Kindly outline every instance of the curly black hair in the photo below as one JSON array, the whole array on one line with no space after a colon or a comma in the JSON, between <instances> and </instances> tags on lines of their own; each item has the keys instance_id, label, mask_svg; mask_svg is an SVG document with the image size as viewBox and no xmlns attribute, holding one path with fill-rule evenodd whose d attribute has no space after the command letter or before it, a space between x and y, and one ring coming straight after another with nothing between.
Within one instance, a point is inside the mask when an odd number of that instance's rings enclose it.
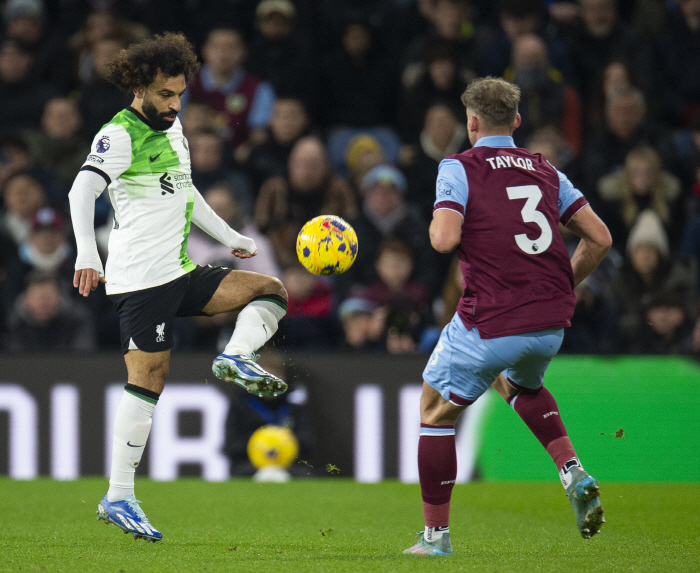
<instances>
[{"instance_id":1,"label":"curly black hair","mask_svg":"<svg viewBox=\"0 0 700 573\"><path fill-rule=\"evenodd\" d=\"M175 77L183 74L187 83L192 80L200 65L192 45L182 33L165 32L131 45L126 49L121 50L116 58L107 65L109 72L107 79L125 91L146 87L152 84L159 73L163 73L166 77Z\"/></svg>"}]
</instances>

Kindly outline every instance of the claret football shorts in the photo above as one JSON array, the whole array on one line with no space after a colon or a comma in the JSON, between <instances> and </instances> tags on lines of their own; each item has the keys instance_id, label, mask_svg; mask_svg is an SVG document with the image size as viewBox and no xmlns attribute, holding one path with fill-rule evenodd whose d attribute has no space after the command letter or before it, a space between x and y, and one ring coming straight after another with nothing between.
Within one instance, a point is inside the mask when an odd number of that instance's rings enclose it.
<instances>
[{"instance_id":1,"label":"claret football shorts","mask_svg":"<svg viewBox=\"0 0 700 573\"><path fill-rule=\"evenodd\" d=\"M133 349L148 352L158 352L173 348L173 319L176 317L205 315L202 311L217 290L221 281L232 271L226 267L197 266L194 270L170 282L151 288L124 293L109 295L119 316L121 345L124 354Z\"/></svg>"},{"instance_id":2,"label":"claret football shorts","mask_svg":"<svg viewBox=\"0 0 700 573\"><path fill-rule=\"evenodd\" d=\"M550 329L490 339L482 339L476 327L468 330L456 313L452 320L444 329L423 373L424 381L434 388L447 400L459 405L469 405L481 396L489 387L500 373L516 385L531 389L539 389L543 384L544 374L551 360L557 353L562 344L564 333L563 328Z\"/></svg>"}]
</instances>

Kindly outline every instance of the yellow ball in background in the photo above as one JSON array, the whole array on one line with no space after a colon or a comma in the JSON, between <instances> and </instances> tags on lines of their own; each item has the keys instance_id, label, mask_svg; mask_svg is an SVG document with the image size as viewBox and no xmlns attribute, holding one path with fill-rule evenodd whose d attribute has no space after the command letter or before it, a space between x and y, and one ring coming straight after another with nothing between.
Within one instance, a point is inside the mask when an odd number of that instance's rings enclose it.
<instances>
[{"instance_id":1,"label":"yellow ball in background","mask_svg":"<svg viewBox=\"0 0 700 573\"><path fill-rule=\"evenodd\" d=\"M296 249L299 260L310 273L317 275L335 275L340 274L348 270L356 258L358 247L357 235L352 227L340 217L328 215L322 215L314 218L306 223L298 234Z\"/></svg>"},{"instance_id":2,"label":"yellow ball in background","mask_svg":"<svg viewBox=\"0 0 700 573\"><path fill-rule=\"evenodd\" d=\"M247 446L247 454L252 464L258 469L269 466L275 466L285 468L289 466L298 455L298 440L290 428L273 425L267 425L259 428L252 434Z\"/></svg>"}]
</instances>

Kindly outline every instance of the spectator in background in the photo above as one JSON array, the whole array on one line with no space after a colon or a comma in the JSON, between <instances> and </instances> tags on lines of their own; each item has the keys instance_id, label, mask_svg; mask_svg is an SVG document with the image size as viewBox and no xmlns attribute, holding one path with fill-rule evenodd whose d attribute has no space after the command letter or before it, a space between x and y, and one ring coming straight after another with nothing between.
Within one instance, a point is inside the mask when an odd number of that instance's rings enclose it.
<instances>
[{"instance_id":1,"label":"spectator in background","mask_svg":"<svg viewBox=\"0 0 700 573\"><path fill-rule=\"evenodd\" d=\"M39 271L35 271L28 276L27 287L17 300L8 318L7 338L4 349L8 352L90 352L95 350L95 335L91 317L86 310L63 293L54 275Z\"/></svg>"},{"instance_id":2,"label":"spectator in background","mask_svg":"<svg viewBox=\"0 0 700 573\"><path fill-rule=\"evenodd\" d=\"M565 339L562 345L562 352L576 354L609 354L619 351L619 314L616 306L613 301L609 286L601 272L594 272L575 288L576 304L571 322L571 327L567 329Z\"/></svg>"},{"instance_id":3,"label":"spectator in background","mask_svg":"<svg viewBox=\"0 0 700 573\"><path fill-rule=\"evenodd\" d=\"M564 139L575 155L579 154L582 145L581 112L581 103L575 90L565 82L561 72L550 65L546 43L536 34L522 34L513 42L511 66L505 70L503 78L520 86L521 92L519 108L521 124L514 134L516 144L522 147L533 132L542 127L555 126L560 130Z\"/></svg>"},{"instance_id":4,"label":"spectator in background","mask_svg":"<svg viewBox=\"0 0 700 573\"><path fill-rule=\"evenodd\" d=\"M291 150L296 142L308 131L310 120L303 102L299 99L284 97L276 99L266 141L253 147L247 165L256 193L264 180L274 176L287 177L287 164Z\"/></svg>"},{"instance_id":5,"label":"spectator in background","mask_svg":"<svg viewBox=\"0 0 700 573\"><path fill-rule=\"evenodd\" d=\"M78 75L81 82L88 85L97 75L101 75L94 59L95 54L94 48L101 40L117 38L126 45L145 39L148 35L148 29L142 24L123 20L113 13L105 10L99 10L88 14L82 27L69 40L69 44L76 55L78 62Z\"/></svg>"},{"instance_id":6,"label":"spectator in background","mask_svg":"<svg viewBox=\"0 0 700 573\"><path fill-rule=\"evenodd\" d=\"M32 225L32 220L39 210L46 202L46 196L43 185L27 171L18 171L8 177L3 186L3 200L5 208L0 215L0 232L10 239L16 248L28 238Z\"/></svg>"},{"instance_id":7,"label":"spectator in background","mask_svg":"<svg viewBox=\"0 0 700 573\"><path fill-rule=\"evenodd\" d=\"M603 215L612 235L614 244L623 250L629 232L637 220L640 213L645 210L652 209L662 222L674 251L680 241L684 220L682 209L680 180L666 171L662 170L660 157L653 148L645 146L632 149L625 159L623 170L605 176L598 181L598 195L603 203Z\"/></svg>"},{"instance_id":8,"label":"spectator in background","mask_svg":"<svg viewBox=\"0 0 700 573\"><path fill-rule=\"evenodd\" d=\"M24 135L33 161L38 165L58 176L65 188L69 189L72 183L90 151L90 146L78 136L82 125L82 118L76 106L69 98L53 98L46 103L41 121L41 129L29 131Z\"/></svg>"},{"instance_id":9,"label":"spectator in background","mask_svg":"<svg viewBox=\"0 0 700 573\"><path fill-rule=\"evenodd\" d=\"M426 289L423 285L411 279L414 271L413 253L402 240L393 239L382 243L379 247L375 264L378 280L361 291L357 296L370 301L375 305L385 309L383 335L386 340L386 348L389 353L396 354L415 351L420 340L423 330L431 321L431 311L430 298Z\"/></svg>"},{"instance_id":10,"label":"spectator in background","mask_svg":"<svg viewBox=\"0 0 700 573\"><path fill-rule=\"evenodd\" d=\"M654 147L660 154L664 163L674 153L663 133L650 121L645 122L646 106L642 92L633 88L628 88L613 93L605 105L605 126L591 135L587 142L582 158L582 166L586 187L590 194L596 190L598 180L603 176L621 168L627 155L633 148L644 145Z\"/></svg>"},{"instance_id":11,"label":"spectator in background","mask_svg":"<svg viewBox=\"0 0 700 573\"><path fill-rule=\"evenodd\" d=\"M63 220L60 214L50 207L44 207L38 211L32 220L30 232L26 240L20 243L16 257L7 267L8 276L3 293L4 303L10 305L24 289L27 276L35 270L48 272L55 276L61 287L66 291L71 288L74 271L74 252L69 242Z\"/></svg>"},{"instance_id":12,"label":"spectator in background","mask_svg":"<svg viewBox=\"0 0 700 573\"><path fill-rule=\"evenodd\" d=\"M691 194L696 198L691 201L691 212L695 213L700 205L696 205L700 200L700 175L697 171L700 161L700 110L686 129L677 130L673 135L673 139L675 155L678 161L678 174L681 178L684 185L691 187Z\"/></svg>"},{"instance_id":13,"label":"spectator in background","mask_svg":"<svg viewBox=\"0 0 700 573\"><path fill-rule=\"evenodd\" d=\"M0 42L0 134L11 134L27 129L38 128L45 103L55 94L55 89L52 85L36 80L32 74L34 59L30 46L20 40L10 38L6 38Z\"/></svg>"},{"instance_id":14,"label":"spectator in background","mask_svg":"<svg viewBox=\"0 0 700 573\"><path fill-rule=\"evenodd\" d=\"M694 286L692 275L685 265L674 259L669 250L669 244L661 221L655 212L648 210L640 214L636 223L630 233L626 246L627 256L622 267L612 283L613 295L620 313L622 339L626 341L634 340L644 321L644 309L659 292L675 292L683 301L683 305L688 315L692 316L695 311Z\"/></svg>"},{"instance_id":15,"label":"spectator in background","mask_svg":"<svg viewBox=\"0 0 700 573\"><path fill-rule=\"evenodd\" d=\"M24 172L38 181L43 188L46 202L59 210L66 208L66 188L53 173L33 163L30 154L29 147L23 137L19 135L8 135L0 138L0 188L4 188L4 184L13 175L20 172Z\"/></svg>"},{"instance_id":16,"label":"spectator in background","mask_svg":"<svg viewBox=\"0 0 700 573\"><path fill-rule=\"evenodd\" d=\"M459 105L461 95L469 81L473 78L471 74L460 74L456 62L453 47L446 41L437 41L426 48L423 67L420 71L420 75L414 80L404 79L403 93L401 99L399 114L401 133L405 142L412 143L417 141L423 126L422 121L430 105L436 101L441 101L452 108L456 115L460 116L464 114L463 106Z\"/></svg>"},{"instance_id":17,"label":"spectator in background","mask_svg":"<svg viewBox=\"0 0 700 573\"><path fill-rule=\"evenodd\" d=\"M197 133L211 131L216 131L214 117L215 113L206 103L200 102L189 102L179 115L182 125L184 135L189 138Z\"/></svg>"},{"instance_id":18,"label":"spectator in background","mask_svg":"<svg viewBox=\"0 0 700 573\"><path fill-rule=\"evenodd\" d=\"M47 19L41 0L9 0L4 7L5 36L24 42L34 54L33 74L38 80L48 82L66 91L71 87L75 74L71 66L72 62L60 30L52 31L47 24Z\"/></svg>"},{"instance_id":19,"label":"spectator in background","mask_svg":"<svg viewBox=\"0 0 700 573\"><path fill-rule=\"evenodd\" d=\"M595 83L592 79L599 77L603 67L613 59L621 59L635 62L643 75L653 77L652 57L648 47L634 29L620 21L616 0L581 0L581 20L576 20L573 26L565 29L562 37L568 48L578 81L577 85L586 107L593 99L593 90Z\"/></svg>"},{"instance_id":20,"label":"spectator in background","mask_svg":"<svg viewBox=\"0 0 700 573\"><path fill-rule=\"evenodd\" d=\"M343 301L339 308L339 316L343 327L344 339L341 350L354 352L371 351L377 351L382 349L380 340L384 326L385 313L378 310L375 304L368 300L357 297L352 297Z\"/></svg>"},{"instance_id":21,"label":"spectator in background","mask_svg":"<svg viewBox=\"0 0 700 573\"><path fill-rule=\"evenodd\" d=\"M0 189L4 186L6 180L13 174L19 171L26 170L31 166L31 160L28 146L22 137L9 135L0 137Z\"/></svg>"},{"instance_id":22,"label":"spectator in background","mask_svg":"<svg viewBox=\"0 0 700 573\"><path fill-rule=\"evenodd\" d=\"M401 239L409 246L415 258L416 272L416 280L424 285L432 296L439 288L442 278L439 265L443 260L436 257L428 242L428 226L419 209L406 201L407 183L405 177L397 168L387 165L381 165L368 172L362 183L362 208L358 217L350 221L357 234L360 247L354 264L349 270L338 278L344 292L348 292L353 285L369 286L377 280L375 264L379 247L383 241L391 239Z\"/></svg>"},{"instance_id":23,"label":"spectator in background","mask_svg":"<svg viewBox=\"0 0 700 573\"><path fill-rule=\"evenodd\" d=\"M215 27L209 33L202 49L204 64L187 89L187 102L205 102L217 115L214 123L233 150L237 161L245 163L253 145L264 141L266 134L265 130L270 120L275 99L274 91L268 83L248 73L243 65L247 55L247 49L242 32L233 28Z\"/></svg>"},{"instance_id":24,"label":"spectator in background","mask_svg":"<svg viewBox=\"0 0 700 573\"><path fill-rule=\"evenodd\" d=\"M568 147L563 138L559 129L553 126L548 126L535 131L530 138L527 145L527 149L532 153L539 153L557 169L562 172L566 172L569 179L575 180L575 176L572 174L575 168L572 164L573 156L572 150Z\"/></svg>"},{"instance_id":25,"label":"spectator in background","mask_svg":"<svg viewBox=\"0 0 700 573\"><path fill-rule=\"evenodd\" d=\"M349 19L344 27L340 45L323 60L321 67L321 93L319 99L319 116L322 124L329 127L361 127L395 123L395 92L396 80L393 63L378 48L375 36L375 31L369 21L362 17L354 17Z\"/></svg>"},{"instance_id":26,"label":"spectator in background","mask_svg":"<svg viewBox=\"0 0 700 573\"><path fill-rule=\"evenodd\" d=\"M308 461L313 453L314 435L307 407L308 397L307 389L303 384L295 383L295 377L289 378L289 373L282 356L265 350L257 361L263 368L277 376L283 376L290 382L288 391L280 396L273 398L260 398L236 388L231 399L226 424L224 451L231 461L231 474L235 476L252 476L256 470L249 460L247 454L247 444L254 431L264 425L271 424L289 428L295 435L299 444L299 452L298 459ZM294 476L305 476L310 474L310 465L294 463L287 470Z\"/></svg>"},{"instance_id":27,"label":"spectator in background","mask_svg":"<svg viewBox=\"0 0 700 573\"><path fill-rule=\"evenodd\" d=\"M683 298L674 292L661 292L652 298L645 308L641 327L627 342L624 351L635 354L689 355L693 353L692 339L694 322L689 315Z\"/></svg>"},{"instance_id":28,"label":"spectator in background","mask_svg":"<svg viewBox=\"0 0 700 573\"><path fill-rule=\"evenodd\" d=\"M298 263L288 267L282 276L282 280L289 295L288 309L275 342L277 347L293 347L297 349L310 349L327 350L334 347L338 336L338 324L333 312L333 298L334 292L332 280L313 275Z\"/></svg>"},{"instance_id":29,"label":"spectator in background","mask_svg":"<svg viewBox=\"0 0 700 573\"><path fill-rule=\"evenodd\" d=\"M349 175L350 181L354 189L359 191L363 178L370 170L386 161L385 151L380 142L374 137L367 133L361 133L349 139L345 151L345 166Z\"/></svg>"},{"instance_id":30,"label":"spectator in background","mask_svg":"<svg viewBox=\"0 0 700 573\"><path fill-rule=\"evenodd\" d=\"M432 218L432 209L435 198L435 184L440 161L451 155L459 153L470 147L466 128L456 115L452 107L441 102L436 102L429 107L425 115L423 128L420 135L419 144L413 153L406 167L408 186L407 199L420 208L422 213L426 218Z\"/></svg>"},{"instance_id":31,"label":"spectator in background","mask_svg":"<svg viewBox=\"0 0 700 573\"><path fill-rule=\"evenodd\" d=\"M275 246L277 260L285 267L296 261L295 246L296 236L303 223L320 214L336 215L348 220L353 218L357 211L354 195L348 184L334 174L330 167L323 144L317 137L307 136L297 141L289 156L287 178L273 177L266 180L261 186L255 208L255 220L259 229L268 233Z\"/></svg>"},{"instance_id":32,"label":"spectator in background","mask_svg":"<svg viewBox=\"0 0 700 573\"><path fill-rule=\"evenodd\" d=\"M590 133L604 126L605 122L605 104L616 93L631 89L640 89L640 83L637 78L632 64L620 59L614 59L605 65L600 71L595 82L596 85L590 88L589 101L586 106L584 120L586 131Z\"/></svg>"},{"instance_id":33,"label":"spectator in background","mask_svg":"<svg viewBox=\"0 0 700 573\"><path fill-rule=\"evenodd\" d=\"M544 30L543 18L545 13L543 0L501 0L498 5L500 27L496 29L486 29L480 34L479 43L479 59L480 75L502 76L512 60L512 46L519 37L526 34L536 34L542 36L547 45L547 49L552 66L561 71L566 81L570 82L574 81L574 75L570 63L569 55L564 45Z\"/></svg>"},{"instance_id":34,"label":"spectator in background","mask_svg":"<svg viewBox=\"0 0 700 573\"><path fill-rule=\"evenodd\" d=\"M700 0L677 0L680 12L671 12L669 29L662 43L662 61L664 77L659 83L665 87L664 94L665 98L670 104L673 115L676 121L682 125L687 125L693 116L700 111L700 74L692 71L700 69Z\"/></svg>"},{"instance_id":35,"label":"spectator in background","mask_svg":"<svg viewBox=\"0 0 700 573\"><path fill-rule=\"evenodd\" d=\"M192 182L200 190L206 189L218 182L224 182L235 190L238 201L248 215L252 215L253 203L253 194L249 180L243 171L235 168L229 154L225 153L225 145L221 138L213 131L207 131L203 130L192 135L189 140Z\"/></svg>"},{"instance_id":36,"label":"spectator in background","mask_svg":"<svg viewBox=\"0 0 700 573\"><path fill-rule=\"evenodd\" d=\"M219 182L201 191L205 200L215 212L232 228L255 241L258 251L257 256L247 259L240 259L231 254L231 250L206 234L197 227L193 225L188 241L188 254L195 263L201 265L221 265L236 269L260 273L277 277L281 277L281 272L274 256L274 252L270 241L252 225L234 189L223 182Z\"/></svg>"},{"instance_id":37,"label":"spectator in background","mask_svg":"<svg viewBox=\"0 0 700 573\"><path fill-rule=\"evenodd\" d=\"M251 42L248 66L252 73L269 81L277 94L286 94L291 97L299 98L307 109L314 109L317 90L317 73L313 49L308 35L300 33L296 26L296 8L290 0L263 0L257 5L255 26L257 33Z\"/></svg>"},{"instance_id":38,"label":"spectator in background","mask_svg":"<svg viewBox=\"0 0 700 573\"><path fill-rule=\"evenodd\" d=\"M472 18L470 3L466 0L434 0L430 13L431 30L418 37L406 48L405 63L402 73L402 82L405 88L412 88L428 72L434 86L443 93L429 94L429 100L422 103L426 104L436 96L449 98L450 94L444 93L453 81L461 90L457 97L457 101L467 83L477 76L477 53L476 28ZM425 109L418 111L420 118ZM431 87L424 84L424 89ZM449 70L447 62L452 66Z\"/></svg>"},{"instance_id":39,"label":"spectator in background","mask_svg":"<svg viewBox=\"0 0 700 573\"><path fill-rule=\"evenodd\" d=\"M120 50L127 47L126 41L119 36L109 36L92 41L90 51L90 62L92 66L92 71L79 90L80 95L79 108L84 120L83 125L83 133L86 138L90 138L117 113L129 105L133 99L133 94L126 94L106 79L108 72L107 64L115 59Z\"/></svg>"}]
</instances>

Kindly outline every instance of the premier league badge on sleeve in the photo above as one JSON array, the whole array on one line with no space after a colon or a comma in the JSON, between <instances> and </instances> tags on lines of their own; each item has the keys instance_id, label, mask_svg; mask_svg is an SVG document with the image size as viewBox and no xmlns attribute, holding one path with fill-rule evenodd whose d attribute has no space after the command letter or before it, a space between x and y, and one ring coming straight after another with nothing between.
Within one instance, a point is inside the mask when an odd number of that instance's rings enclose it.
<instances>
[{"instance_id":1,"label":"premier league badge on sleeve","mask_svg":"<svg viewBox=\"0 0 700 573\"><path fill-rule=\"evenodd\" d=\"M99 153L105 153L110 147L110 143L109 136L106 135L101 137L98 141L96 145L96 151Z\"/></svg>"}]
</instances>

